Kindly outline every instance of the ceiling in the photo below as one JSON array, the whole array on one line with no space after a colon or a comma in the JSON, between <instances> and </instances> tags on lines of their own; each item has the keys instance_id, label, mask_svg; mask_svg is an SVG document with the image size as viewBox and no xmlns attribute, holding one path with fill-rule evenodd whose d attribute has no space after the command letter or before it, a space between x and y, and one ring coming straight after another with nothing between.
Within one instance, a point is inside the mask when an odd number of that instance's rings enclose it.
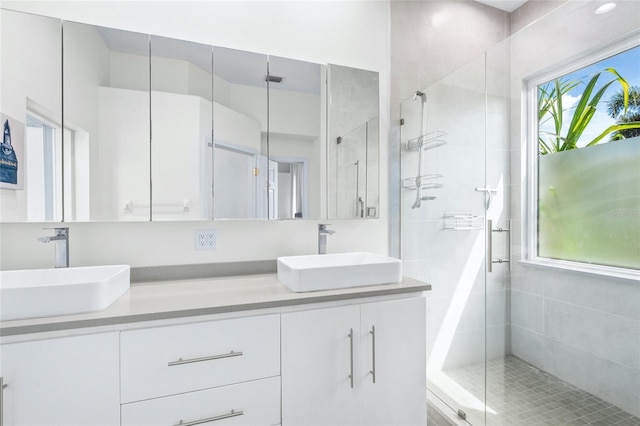
<instances>
[{"instance_id":1,"label":"ceiling","mask_svg":"<svg viewBox=\"0 0 640 426\"><path fill-rule=\"evenodd\" d=\"M524 4L528 0L475 0L481 3L486 4L492 7L500 9L508 12L512 12Z\"/></svg>"}]
</instances>

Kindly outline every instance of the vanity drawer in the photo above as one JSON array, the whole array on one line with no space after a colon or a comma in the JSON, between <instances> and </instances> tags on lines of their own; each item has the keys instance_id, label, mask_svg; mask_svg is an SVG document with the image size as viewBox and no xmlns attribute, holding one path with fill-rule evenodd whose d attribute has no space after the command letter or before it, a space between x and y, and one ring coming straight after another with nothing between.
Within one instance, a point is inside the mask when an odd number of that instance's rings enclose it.
<instances>
[{"instance_id":1,"label":"vanity drawer","mask_svg":"<svg viewBox=\"0 0 640 426\"><path fill-rule=\"evenodd\" d=\"M261 316L128 331L121 332L121 399L123 403L199 390L280 375L280 315Z\"/></svg>"},{"instance_id":2,"label":"vanity drawer","mask_svg":"<svg viewBox=\"0 0 640 426\"><path fill-rule=\"evenodd\" d=\"M125 404L121 408L121 426L179 426L181 422L185 424L210 424L218 426L227 425L260 426L272 426L280 423L280 381L278 377L254 381L184 394Z\"/></svg>"}]
</instances>

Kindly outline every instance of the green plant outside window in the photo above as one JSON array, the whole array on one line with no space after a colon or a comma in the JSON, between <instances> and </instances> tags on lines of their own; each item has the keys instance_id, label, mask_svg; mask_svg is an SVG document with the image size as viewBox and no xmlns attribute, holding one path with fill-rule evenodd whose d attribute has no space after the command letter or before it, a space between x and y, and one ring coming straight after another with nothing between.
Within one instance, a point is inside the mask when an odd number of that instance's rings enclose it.
<instances>
[{"instance_id":1,"label":"green plant outside window","mask_svg":"<svg viewBox=\"0 0 640 426\"><path fill-rule=\"evenodd\" d=\"M538 86L538 226L537 253L538 257L640 270L640 50L639 46Z\"/></svg>"}]
</instances>

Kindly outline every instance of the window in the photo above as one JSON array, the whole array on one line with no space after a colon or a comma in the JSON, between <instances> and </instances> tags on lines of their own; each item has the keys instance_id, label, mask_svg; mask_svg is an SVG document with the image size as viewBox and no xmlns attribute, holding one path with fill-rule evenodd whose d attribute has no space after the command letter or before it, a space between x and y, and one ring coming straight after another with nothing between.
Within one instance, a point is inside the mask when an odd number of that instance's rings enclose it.
<instances>
[{"instance_id":1,"label":"window","mask_svg":"<svg viewBox=\"0 0 640 426\"><path fill-rule=\"evenodd\" d=\"M640 47L626 45L599 57L583 62L580 67L566 68L530 81L528 87L534 106L530 119L530 204L528 221L529 259L577 269L596 270L602 273L619 272L635 275L640 268L640 67Z\"/></svg>"}]
</instances>

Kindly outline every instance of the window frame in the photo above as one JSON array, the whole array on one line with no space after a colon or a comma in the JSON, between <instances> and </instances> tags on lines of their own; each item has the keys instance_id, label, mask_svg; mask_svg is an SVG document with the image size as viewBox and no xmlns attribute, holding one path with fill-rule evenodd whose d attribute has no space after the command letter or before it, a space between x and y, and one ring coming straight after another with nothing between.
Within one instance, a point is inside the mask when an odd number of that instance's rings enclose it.
<instances>
[{"instance_id":1,"label":"window frame","mask_svg":"<svg viewBox=\"0 0 640 426\"><path fill-rule=\"evenodd\" d=\"M523 248L520 261L526 264L543 267L555 268L618 278L631 279L635 281L640 280L640 269L635 269L542 257L538 255L538 194L539 172L538 161L539 145L538 138L539 134L538 111L538 86L545 83L621 53L627 50L640 46L640 33L634 31L634 34L597 47L582 54L546 68L523 79L522 84L523 115L522 120L523 129L522 160L523 171L525 175L522 181L523 188L522 205L522 234Z\"/></svg>"}]
</instances>

